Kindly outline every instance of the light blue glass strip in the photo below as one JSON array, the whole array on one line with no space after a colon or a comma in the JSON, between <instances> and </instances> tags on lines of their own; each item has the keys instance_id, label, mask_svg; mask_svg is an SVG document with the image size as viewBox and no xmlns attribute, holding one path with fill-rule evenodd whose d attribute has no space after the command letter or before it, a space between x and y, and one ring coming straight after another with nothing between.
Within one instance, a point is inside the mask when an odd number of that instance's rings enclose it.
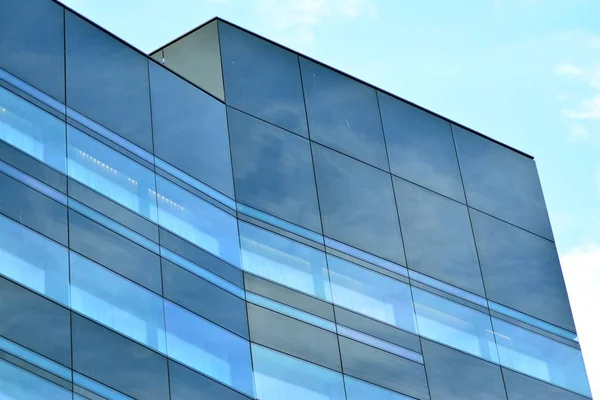
<instances>
[{"instance_id":1,"label":"light blue glass strip","mask_svg":"<svg viewBox=\"0 0 600 400\"><path fill-rule=\"evenodd\" d=\"M534 326L543 330L577 343L578 343L578 339L577 334L533 317L512 309L491 301L489 301L489 308L497 312Z\"/></svg>"},{"instance_id":2,"label":"light blue glass strip","mask_svg":"<svg viewBox=\"0 0 600 400\"><path fill-rule=\"evenodd\" d=\"M67 196L64 194L58 191L28 175L4 162L0 160L0 171L32 188L49 197L62 204L67 205Z\"/></svg>"},{"instance_id":3,"label":"light blue glass strip","mask_svg":"<svg viewBox=\"0 0 600 400\"><path fill-rule=\"evenodd\" d=\"M180 256L173 252L163 247L160 247L160 252L162 257L197 275L223 289L243 299L246 297L243 289L228 281L205 269Z\"/></svg>"},{"instance_id":4,"label":"light blue glass strip","mask_svg":"<svg viewBox=\"0 0 600 400\"><path fill-rule=\"evenodd\" d=\"M332 322L297 309L249 292L247 292L246 297L247 301L257 305L280 313L316 326L335 333L336 331L335 323Z\"/></svg>"},{"instance_id":5,"label":"light blue glass strip","mask_svg":"<svg viewBox=\"0 0 600 400\"><path fill-rule=\"evenodd\" d=\"M424 363L422 355L416 352L388 342L349 328L337 324L337 328L338 334L372 346L421 364Z\"/></svg>"},{"instance_id":6,"label":"light blue glass strip","mask_svg":"<svg viewBox=\"0 0 600 400\"><path fill-rule=\"evenodd\" d=\"M152 164L154 164L154 156L150 153L122 137L74 110L70 108L67 108L67 116L72 118L91 129L102 136L135 154Z\"/></svg>"},{"instance_id":7,"label":"light blue glass strip","mask_svg":"<svg viewBox=\"0 0 600 400\"><path fill-rule=\"evenodd\" d=\"M479 305L486 308L488 307L486 299L477 295L453 286L435 279L412 270L409 270L410 279L414 280L440 290L447 293L466 300Z\"/></svg>"},{"instance_id":8,"label":"light blue glass strip","mask_svg":"<svg viewBox=\"0 0 600 400\"><path fill-rule=\"evenodd\" d=\"M0 336L0 349L52 373L69 381L71 381L71 370L64 366L19 345Z\"/></svg>"},{"instance_id":9,"label":"light blue glass strip","mask_svg":"<svg viewBox=\"0 0 600 400\"><path fill-rule=\"evenodd\" d=\"M195 188L219 202L234 210L236 209L236 202L218 191L194 178L183 172L157 157L155 157L155 165L171 175L177 178Z\"/></svg>"},{"instance_id":10,"label":"light blue glass strip","mask_svg":"<svg viewBox=\"0 0 600 400\"><path fill-rule=\"evenodd\" d=\"M65 105L64 105L50 96L41 91L0 68L0 78L26 93L46 104L52 108L63 114L65 113Z\"/></svg>"},{"instance_id":11,"label":"light blue glass strip","mask_svg":"<svg viewBox=\"0 0 600 400\"><path fill-rule=\"evenodd\" d=\"M399 274L403 276L408 276L408 272L407 268L394 263L350 246L327 237L325 237L325 245L329 247L355 257L388 270Z\"/></svg>"},{"instance_id":12,"label":"light blue glass strip","mask_svg":"<svg viewBox=\"0 0 600 400\"><path fill-rule=\"evenodd\" d=\"M134 399L123 394L96 381L86 377L74 371L73 376L73 382L78 385L93 392L102 396L110 400L132 400Z\"/></svg>"},{"instance_id":13,"label":"light blue glass strip","mask_svg":"<svg viewBox=\"0 0 600 400\"><path fill-rule=\"evenodd\" d=\"M116 232L147 249L157 254L159 253L159 245L151 240L124 226L96 211L69 197L68 202L69 208L70 208L95 221Z\"/></svg>"},{"instance_id":14,"label":"light blue glass strip","mask_svg":"<svg viewBox=\"0 0 600 400\"><path fill-rule=\"evenodd\" d=\"M319 234L307 229L288 222L280 219L271 215L242 204L237 202L237 207L238 211L249 216L298 235L304 237L317 243L324 244L323 236Z\"/></svg>"}]
</instances>

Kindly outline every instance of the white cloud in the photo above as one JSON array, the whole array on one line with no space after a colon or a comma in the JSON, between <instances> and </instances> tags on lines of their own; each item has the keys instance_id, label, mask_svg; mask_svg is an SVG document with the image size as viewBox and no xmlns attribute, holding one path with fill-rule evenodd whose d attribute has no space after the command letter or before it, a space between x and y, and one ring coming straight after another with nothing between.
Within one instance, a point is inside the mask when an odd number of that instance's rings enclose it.
<instances>
[{"instance_id":1,"label":"white cloud","mask_svg":"<svg viewBox=\"0 0 600 400\"><path fill-rule=\"evenodd\" d=\"M569 118L574 119L600 119L600 94L591 99L583 101L577 108L564 110L564 114Z\"/></svg>"},{"instance_id":2,"label":"white cloud","mask_svg":"<svg viewBox=\"0 0 600 400\"><path fill-rule=\"evenodd\" d=\"M569 137L569 138L573 140L574 141L584 141L590 138L590 134L588 130L584 127L581 125L577 124L570 126Z\"/></svg>"},{"instance_id":3,"label":"white cloud","mask_svg":"<svg viewBox=\"0 0 600 400\"><path fill-rule=\"evenodd\" d=\"M585 72L580 68L572 64L562 64L555 67L555 73L559 75L580 76Z\"/></svg>"}]
</instances>

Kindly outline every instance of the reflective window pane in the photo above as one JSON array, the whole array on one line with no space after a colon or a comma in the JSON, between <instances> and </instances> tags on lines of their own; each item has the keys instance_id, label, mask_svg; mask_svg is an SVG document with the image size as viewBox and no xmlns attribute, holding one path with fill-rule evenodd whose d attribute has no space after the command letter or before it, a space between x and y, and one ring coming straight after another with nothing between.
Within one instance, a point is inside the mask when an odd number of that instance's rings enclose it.
<instances>
[{"instance_id":1,"label":"reflective window pane","mask_svg":"<svg viewBox=\"0 0 600 400\"><path fill-rule=\"evenodd\" d=\"M66 171L65 132L66 127L64 122L0 86L0 138L6 142L37 159L64 173Z\"/></svg>"},{"instance_id":2,"label":"reflective window pane","mask_svg":"<svg viewBox=\"0 0 600 400\"><path fill-rule=\"evenodd\" d=\"M503 367L503 376L509 400L546 400L550 399L555 400L589 400L589 398L581 396L570 391L565 390L558 387L513 371Z\"/></svg>"},{"instance_id":3,"label":"reflective window pane","mask_svg":"<svg viewBox=\"0 0 600 400\"><path fill-rule=\"evenodd\" d=\"M4 400L72 400L72 392L64 388L54 384L42 378L5 361L0 360L0 397Z\"/></svg>"},{"instance_id":4,"label":"reflective window pane","mask_svg":"<svg viewBox=\"0 0 600 400\"><path fill-rule=\"evenodd\" d=\"M66 248L0 214L0 273L39 293L43 294L65 305L69 305L69 275L68 252Z\"/></svg>"},{"instance_id":5,"label":"reflective window pane","mask_svg":"<svg viewBox=\"0 0 600 400\"><path fill-rule=\"evenodd\" d=\"M209 252L234 265L239 267L239 245L236 218L167 180L157 175L156 180L158 194L157 195L159 218L159 224L179 236Z\"/></svg>"},{"instance_id":6,"label":"reflective window pane","mask_svg":"<svg viewBox=\"0 0 600 400\"><path fill-rule=\"evenodd\" d=\"M219 22L219 31L225 88L226 100L228 105L235 107L283 128L304 136L308 136L303 96L297 55L269 42L234 27L226 23Z\"/></svg>"},{"instance_id":7,"label":"reflective window pane","mask_svg":"<svg viewBox=\"0 0 600 400\"><path fill-rule=\"evenodd\" d=\"M346 396L347 400L363 400L367 399L380 400L409 400L413 399L399 393L356 379L347 375L344 375L344 379L346 391Z\"/></svg>"},{"instance_id":8,"label":"reflective window pane","mask_svg":"<svg viewBox=\"0 0 600 400\"><path fill-rule=\"evenodd\" d=\"M85 258L72 251L70 255L71 275L71 308L95 320L160 352L166 352L166 347L164 327L163 302L161 297Z\"/></svg>"},{"instance_id":9,"label":"reflective window pane","mask_svg":"<svg viewBox=\"0 0 600 400\"><path fill-rule=\"evenodd\" d=\"M365 164L313 143L314 163L323 223L324 234L332 238L397 263L405 265L404 253L391 179L390 175Z\"/></svg>"},{"instance_id":10,"label":"reflective window pane","mask_svg":"<svg viewBox=\"0 0 600 400\"><path fill-rule=\"evenodd\" d=\"M217 100L155 63L150 63L150 79L152 95L152 115L155 155L228 196L233 198L233 186L225 106Z\"/></svg>"},{"instance_id":11,"label":"reflective window pane","mask_svg":"<svg viewBox=\"0 0 600 400\"><path fill-rule=\"evenodd\" d=\"M413 287L412 289L419 332L422 336L496 363L498 362L498 356L489 315L483 313L420 289Z\"/></svg>"},{"instance_id":12,"label":"reflective window pane","mask_svg":"<svg viewBox=\"0 0 600 400\"><path fill-rule=\"evenodd\" d=\"M497 340L500 363L504 366L553 384L587 396L591 395L581 351L528 330L496 318L492 318Z\"/></svg>"},{"instance_id":13,"label":"reflective window pane","mask_svg":"<svg viewBox=\"0 0 600 400\"><path fill-rule=\"evenodd\" d=\"M376 319L390 324L411 332L416 332L415 317L410 289L409 285L394 279L327 254L328 265L330 272L330 276L334 303Z\"/></svg>"},{"instance_id":14,"label":"reflective window pane","mask_svg":"<svg viewBox=\"0 0 600 400\"><path fill-rule=\"evenodd\" d=\"M252 369L249 342L170 302L165 300L165 312L167 331L167 346L169 356L195 369L243 392L253 396L254 392L252 374Z\"/></svg>"},{"instance_id":15,"label":"reflective window pane","mask_svg":"<svg viewBox=\"0 0 600 400\"><path fill-rule=\"evenodd\" d=\"M252 351L257 397L262 400L283 400L292 399L315 400L345 400L344 389L342 375L336 372L266 348L258 345L252 344Z\"/></svg>"},{"instance_id":16,"label":"reflective window pane","mask_svg":"<svg viewBox=\"0 0 600 400\"><path fill-rule=\"evenodd\" d=\"M204 375L195 372L173 361L169 360L169 376L171 400L209 399L228 400L249 400L249 398L234 390Z\"/></svg>"},{"instance_id":17,"label":"reflective window pane","mask_svg":"<svg viewBox=\"0 0 600 400\"><path fill-rule=\"evenodd\" d=\"M239 220L240 238L242 253L242 266L244 270L282 284L331 302L331 295L326 261L324 253L311 247Z\"/></svg>"},{"instance_id":18,"label":"reflective window pane","mask_svg":"<svg viewBox=\"0 0 600 400\"><path fill-rule=\"evenodd\" d=\"M67 130L68 140L68 175L72 178L93 189L120 204L140 214L153 221L157 222L157 215L154 176L153 172L144 167L127 157L74 128L69 125Z\"/></svg>"},{"instance_id":19,"label":"reflective window pane","mask_svg":"<svg viewBox=\"0 0 600 400\"><path fill-rule=\"evenodd\" d=\"M455 150L454 142L449 122L416 107L378 91L379 104L390 162L391 172L396 175L464 203L464 193Z\"/></svg>"},{"instance_id":20,"label":"reflective window pane","mask_svg":"<svg viewBox=\"0 0 600 400\"><path fill-rule=\"evenodd\" d=\"M275 216L317 232L321 232L321 223L317 199L310 146L309 141L230 108L228 112L237 201L256 208Z\"/></svg>"}]
</instances>

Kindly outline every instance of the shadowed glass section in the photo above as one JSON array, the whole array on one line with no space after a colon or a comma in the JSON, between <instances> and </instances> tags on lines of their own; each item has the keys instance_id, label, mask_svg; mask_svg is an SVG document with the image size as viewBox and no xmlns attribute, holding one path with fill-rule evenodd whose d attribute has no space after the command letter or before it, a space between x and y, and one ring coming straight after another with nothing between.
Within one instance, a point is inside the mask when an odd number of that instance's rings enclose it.
<instances>
[{"instance_id":1,"label":"shadowed glass section","mask_svg":"<svg viewBox=\"0 0 600 400\"><path fill-rule=\"evenodd\" d=\"M330 69L303 58L300 60L311 139L353 157L385 170L389 169L376 93L374 89L356 81Z\"/></svg>"},{"instance_id":2,"label":"shadowed glass section","mask_svg":"<svg viewBox=\"0 0 600 400\"><path fill-rule=\"evenodd\" d=\"M28 400L71 400L73 395L71 391L50 382L42 378L5 361L0 360L0 398L7 400L17 400L21 399Z\"/></svg>"},{"instance_id":3,"label":"shadowed glass section","mask_svg":"<svg viewBox=\"0 0 600 400\"><path fill-rule=\"evenodd\" d=\"M312 146L324 234L332 238L400 264L405 265L404 253L391 179L389 174L314 143Z\"/></svg>"},{"instance_id":4,"label":"shadowed glass section","mask_svg":"<svg viewBox=\"0 0 600 400\"><path fill-rule=\"evenodd\" d=\"M330 276L334 303L344 307L411 332L416 332L415 317L410 289L409 285L394 279L333 256L327 255L328 266L330 271Z\"/></svg>"},{"instance_id":5,"label":"shadowed glass section","mask_svg":"<svg viewBox=\"0 0 600 400\"><path fill-rule=\"evenodd\" d=\"M378 91L379 103L390 163L391 172L396 175L464 203L464 194L450 123L423 110Z\"/></svg>"},{"instance_id":6,"label":"shadowed glass section","mask_svg":"<svg viewBox=\"0 0 600 400\"><path fill-rule=\"evenodd\" d=\"M249 400L249 398L234 390L208 377L193 371L175 362L169 360L169 371L171 400L209 399L228 400Z\"/></svg>"},{"instance_id":7,"label":"shadowed glass section","mask_svg":"<svg viewBox=\"0 0 600 400\"><path fill-rule=\"evenodd\" d=\"M588 400L588 398L546 383L536 379L514 372L514 371L503 368L503 375L507 392L510 400L546 400L550 399L555 400Z\"/></svg>"},{"instance_id":8,"label":"shadowed glass section","mask_svg":"<svg viewBox=\"0 0 600 400\"><path fill-rule=\"evenodd\" d=\"M66 171L66 153L65 146L66 140L65 123L52 115L35 106L31 103L0 86L0 138L6 142L37 159L63 173Z\"/></svg>"},{"instance_id":9,"label":"shadowed glass section","mask_svg":"<svg viewBox=\"0 0 600 400\"><path fill-rule=\"evenodd\" d=\"M309 141L233 109L229 107L228 116L235 181L236 197L237 201L259 209L275 216L317 232L321 232L321 224L314 177L310 145Z\"/></svg>"},{"instance_id":10,"label":"shadowed glass section","mask_svg":"<svg viewBox=\"0 0 600 400\"><path fill-rule=\"evenodd\" d=\"M367 399L386 400L410 400L411 398L398 393L351 377L345 374L344 380L346 391L346 400L363 400Z\"/></svg>"},{"instance_id":11,"label":"shadowed glass section","mask_svg":"<svg viewBox=\"0 0 600 400\"><path fill-rule=\"evenodd\" d=\"M265 40L243 31L223 22L219 22L219 35L221 47L225 90L227 104L288 130L303 136L308 137L306 118L299 67L297 55Z\"/></svg>"}]
</instances>

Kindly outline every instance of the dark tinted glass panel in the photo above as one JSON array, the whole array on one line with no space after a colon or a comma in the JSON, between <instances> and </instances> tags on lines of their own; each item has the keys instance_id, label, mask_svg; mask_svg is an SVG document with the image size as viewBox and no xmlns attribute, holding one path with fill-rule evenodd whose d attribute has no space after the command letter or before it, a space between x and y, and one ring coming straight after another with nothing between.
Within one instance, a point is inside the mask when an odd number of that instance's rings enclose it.
<instances>
[{"instance_id":1,"label":"dark tinted glass panel","mask_svg":"<svg viewBox=\"0 0 600 400\"><path fill-rule=\"evenodd\" d=\"M25 0L21 1L1 0L0 5L1 10L0 17L0 52L0 67L64 103L64 32L63 9L59 4L45 0Z\"/></svg>"},{"instance_id":2,"label":"dark tinted glass panel","mask_svg":"<svg viewBox=\"0 0 600 400\"><path fill-rule=\"evenodd\" d=\"M25 347L66 366L71 366L71 347L69 311L54 303L5 279L0 277L0 331L0 335Z\"/></svg>"},{"instance_id":3,"label":"dark tinted glass panel","mask_svg":"<svg viewBox=\"0 0 600 400\"><path fill-rule=\"evenodd\" d=\"M385 170L389 170L387 157L376 94L375 90L365 85L318 64L302 58L300 60L311 139Z\"/></svg>"},{"instance_id":4,"label":"dark tinted glass panel","mask_svg":"<svg viewBox=\"0 0 600 400\"><path fill-rule=\"evenodd\" d=\"M66 27L67 105L72 108L145 149L152 152L152 139L148 76L148 61L145 57L94 26L71 13L67 11L65 15Z\"/></svg>"},{"instance_id":5,"label":"dark tinted glass panel","mask_svg":"<svg viewBox=\"0 0 600 400\"><path fill-rule=\"evenodd\" d=\"M555 400L587 400L588 398L576 394L545 383L533 378L528 377L510 370L503 369L503 373L507 394L508 392L508 400L546 400L550 399Z\"/></svg>"},{"instance_id":6,"label":"dark tinted glass panel","mask_svg":"<svg viewBox=\"0 0 600 400\"><path fill-rule=\"evenodd\" d=\"M250 336L252 341L283 352L326 367L341 371L338 347L336 335L333 333L297 320L252 304L248 304L248 316L250 328Z\"/></svg>"},{"instance_id":7,"label":"dark tinted glass panel","mask_svg":"<svg viewBox=\"0 0 600 400\"><path fill-rule=\"evenodd\" d=\"M71 248L76 251L112 270L158 293L161 291L160 259L156 254L81 215L70 210L69 226L70 242Z\"/></svg>"},{"instance_id":8,"label":"dark tinted glass panel","mask_svg":"<svg viewBox=\"0 0 600 400\"><path fill-rule=\"evenodd\" d=\"M163 284L164 296L192 311L244 337L248 338L248 328L245 302L241 299L168 261L162 259Z\"/></svg>"},{"instance_id":9,"label":"dark tinted glass panel","mask_svg":"<svg viewBox=\"0 0 600 400\"><path fill-rule=\"evenodd\" d=\"M381 257L405 265L404 252L390 175L360 162L318 145L313 145L313 151L318 190L325 235Z\"/></svg>"},{"instance_id":10,"label":"dark tinted glass panel","mask_svg":"<svg viewBox=\"0 0 600 400\"><path fill-rule=\"evenodd\" d=\"M389 390L354 378L346 375L345 374L344 379L346 391L346 396L347 400L363 400L367 399L382 400L410 400L411 398Z\"/></svg>"},{"instance_id":11,"label":"dark tinted glass panel","mask_svg":"<svg viewBox=\"0 0 600 400\"><path fill-rule=\"evenodd\" d=\"M554 243L471 209L471 214L487 295L489 299L573 331L575 330L566 290L556 249Z\"/></svg>"},{"instance_id":12,"label":"dark tinted glass panel","mask_svg":"<svg viewBox=\"0 0 600 400\"><path fill-rule=\"evenodd\" d=\"M392 173L464 203L464 194L450 124L444 120L416 107L378 91L381 114Z\"/></svg>"},{"instance_id":13,"label":"dark tinted glass panel","mask_svg":"<svg viewBox=\"0 0 600 400\"><path fill-rule=\"evenodd\" d=\"M431 400L506 400L505 392L500 367L427 340L422 340L423 352L431 396Z\"/></svg>"},{"instance_id":14,"label":"dark tinted glass panel","mask_svg":"<svg viewBox=\"0 0 600 400\"><path fill-rule=\"evenodd\" d=\"M298 56L282 48L229 25L225 23L219 23L219 31L225 88L226 100L228 104L288 130L304 136L308 136L303 96L298 61Z\"/></svg>"},{"instance_id":15,"label":"dark tinted glass panel","mask_svg":"<svg viewBox=\"0 0 600 400\"><path fill-rule=\"evenodd\" d=\"M72 317L73 343L73 369L91 378L137 399L146 400L161 400L168 399L167 359L144 347L85 318L73 313Z\"/></svg>"},{"instance_id":16,"label":"dark tinted glass panel","mask_svg":"<svg viewBox=\"0 0 600 400\"><path fill-rule=\"evenodd\" d=\"M172 361L169 361L169 372L171 400L208 399L231 400L247 400L250 399L237 392L203 375L197 373Z\"/></svg>"},{"instance_id":17,"label":"dark tinted glass panel","mask_svg":"<svg viewBox=\"0 0 600 400\"><path fill-rule=\"evenodd\" d=\"M321 225L309 141L230 108L228 111L235 181L236 197L238 201L259 209L268 213L317 232L321 232Z\"/></svg>"},{"instance_id":18,"label":"dark tinted glass panel","mask_svg":"<svg viewBox=\"0 0 600 400\"><path fill-rule=\"evenodd\" d=\"M233 187L225 106L217 100L155 63L150 63L150 79L152 94L152 120L154 132L154 143L156 155L174 166L227 195L233 198Z\"/></svg>"},{"instance_id":19,"label":"dark tinted glass panel","mask_svg":"<svg viewBox=\"0 0 600 400\"><path fill-rule=\"evenodd\" d=\"M72 393L68 390L62 387L56 385L34 374L24 370L14 365L0 359L0 398L7 400L72 400Z\"/></svg>"},{"instance_id":20,"label":"dark tinted glass panel","mask_svg":"<svg viewBox=\"0 0 600 400\"><path fill-rule=\"evenodd\" d=\"M460 128L453 126L456 143L468 204L473 207L531 231L549 239L553 238L549 220L535 163L532 159L528 158L498 144Z\"/></svg>"},{"instance_id":21,"label":"dark tinted glass panel","mask_svg":"<svg viewBox=\"0 0 600 400\"><path fill-rule=\"evenodd\" d=\"M403 180L394 177L394 185L404 241L408 267L480 295L485 295L467 207L461 204Z\"/></svg>"}]
</instances>

